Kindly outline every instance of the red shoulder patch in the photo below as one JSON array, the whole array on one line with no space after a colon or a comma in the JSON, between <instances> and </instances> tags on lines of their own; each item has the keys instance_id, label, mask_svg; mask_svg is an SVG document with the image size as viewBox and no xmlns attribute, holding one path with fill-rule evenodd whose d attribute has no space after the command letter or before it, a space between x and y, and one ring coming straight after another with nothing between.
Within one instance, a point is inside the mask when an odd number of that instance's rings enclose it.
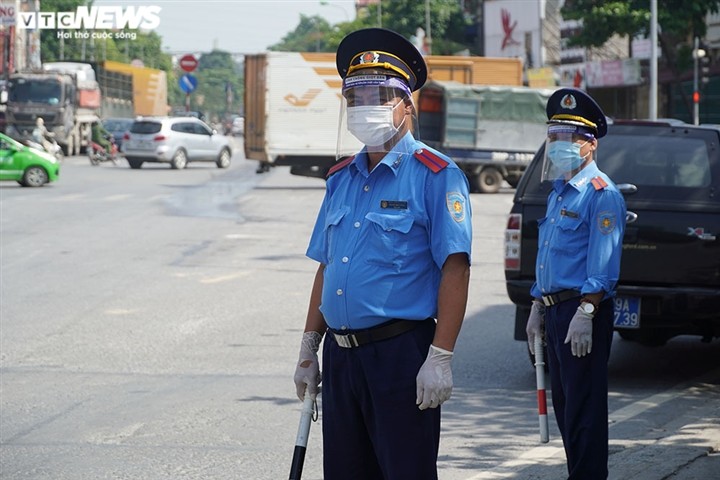
<instances>
[{"instance_id":1,"label":"red shoulder patch","mask_svg":"<svg viewBox=\"0 0 720 480\"><path fill-rule=\"evenodd\" d=\"M437 173L443 169L448 166L449 162L432 152L426 149L419 149L414 152L414 157L417 159L435 173Z\"/></svg>"},{"instance_id":2,"label":"red shoulder patch","mask_svg":"<svg viewBox=\"0 0 720 480\"><path fill-rule=\"evenodd\" d=\"M597 190L601 190L609 185L604 181L604 179L598 176L599 177L594 177L591 181L592 184L596 191Z\"/></svg>"},{"instance_id":3,"label":"red shoulder patch","mask_svg":"<svg viewBox=\"0 0 720 480\"><path fill-rule=\"evenodd\" d=\"M333 165L329 170L326 176L326 178L328 178L335 173L348 165L352 162L355 157L354 155L352 156L347 158Z\"/></svg>"}]
</instances>

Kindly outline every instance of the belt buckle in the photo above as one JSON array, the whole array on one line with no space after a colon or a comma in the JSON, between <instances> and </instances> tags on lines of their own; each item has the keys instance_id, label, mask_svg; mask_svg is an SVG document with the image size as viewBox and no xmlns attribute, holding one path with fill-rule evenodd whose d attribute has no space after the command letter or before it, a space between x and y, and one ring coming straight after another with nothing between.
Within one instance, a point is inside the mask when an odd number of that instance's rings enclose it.
<instances>
[{"instance_id":1,"label":"belt buckle","mask_svg":"<svg viewBox=\"0 0 720 480\"><path fill-rule=\"evenodd\" d=\"M353 334L342 335L338 334L334 334L335 339L338 345L343 348L349 348L358 347L359 345L356 338Z\"/></svg>"},{"instance_id":2,"label":"belt buckle","mask_svg":"<svg viewBox=\"0 0 720 480\"><path fill-rule=\"evenodd\" d=\"M545 306L550 307L548 306L552 306L556 303L554 300L553 295L549 295L545 296L542 296L542 299Z\"/></svg>"}]
</instances>

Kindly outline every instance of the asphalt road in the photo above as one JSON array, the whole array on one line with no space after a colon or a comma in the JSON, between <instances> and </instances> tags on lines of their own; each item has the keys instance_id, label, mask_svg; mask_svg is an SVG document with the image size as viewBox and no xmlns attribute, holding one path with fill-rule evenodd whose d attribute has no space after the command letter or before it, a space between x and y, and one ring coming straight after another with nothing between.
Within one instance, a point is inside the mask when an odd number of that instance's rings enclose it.
<instances>
[{"instance_id":1,"label":"asphalt road","mask_svg":"<svg viewBox=\"0 0 720 480\"><path fill-rule=\"evenodd\" d=\"M176 172L163 165L146 165L140 170L106 164L94 167L82 156L65 160L59 182L32 190L7 181L0 184L0 476L4 479L284 479L288 474L300 413L292 379L315 263L303 256L325 185L321 180L291 176L286 167L256 176L255 165L236 153L229 171L201 163ZM503 231L513 192L509 188L496 195L473 195L474 249L469 307L454 359L455 392L444 408L439 467L442 480L531 479L563 478L564 458L554 417L550 414L550 444L540 445L537 429L535 378L523 343L512 340L514 310L506 295L502 267ZM643 347L616 337L610 364L610 479L682 480L718 478L719 463L720 433L720 340L707 345L692 337L675 338L662 348ZM313 424L303 479L321 479L321 433L319 424Z\"/></svg>"}]
</instances>

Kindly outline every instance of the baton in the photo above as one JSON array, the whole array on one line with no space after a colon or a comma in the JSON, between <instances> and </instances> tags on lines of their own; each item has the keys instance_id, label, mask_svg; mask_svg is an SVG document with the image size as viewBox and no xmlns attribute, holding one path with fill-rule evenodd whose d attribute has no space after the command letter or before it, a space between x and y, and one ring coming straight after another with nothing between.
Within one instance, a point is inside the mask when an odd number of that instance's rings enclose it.
<instances>
[{"instance_id":1,"label":"baton","mask_svg":"<svg viewBox=\"0 0 720 480\"><path fill-rule=\"evenodd\" d=\"M311 420L315 420L317 417L313 418L315 411L315 399L310 395L306 393L303 405L302 412L297 434L289 478L289 480L300 480L301 478L304 461L311 423Z\"/></svg>"},{"instance_id":2,"label":"baton","mask_svg":"<svg viewBox=\"0 0 720 480\"><path fill-rule=\"evenodd\" d=\"M534 340L535 358L537 392L540 439L541 443L549 443L549 434L547 412L547 407L545 383L545 374L544 367L545 365L542 341L540 335L536 335Z\"/></svg>"}]
</instances>

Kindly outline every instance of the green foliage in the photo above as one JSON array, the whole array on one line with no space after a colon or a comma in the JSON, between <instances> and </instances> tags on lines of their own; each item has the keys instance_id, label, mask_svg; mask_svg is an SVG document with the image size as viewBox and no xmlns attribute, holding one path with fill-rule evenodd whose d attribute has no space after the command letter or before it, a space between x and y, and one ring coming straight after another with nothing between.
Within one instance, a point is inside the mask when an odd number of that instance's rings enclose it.
<instances>
[{"instance_id":1,"label":"green foliage","mask_svg":"<svg viewBox=\"0 0 720 480\"><path fill-rule=\"evenodd\" d=\"M244 84L242 76L237 70L235 61L229 52L214 49L211 53L203 54L200 58L197 70L193 73L198 79L198 89L190 95L191 110L199 110L208 114L209 119L215 118L221 118L227 113L238 113L242 104L244 89ZM226 89L228 83L231 90L231 101L229 104Z\"/></svg>"},{"instance_id":2,"label":"green foliage","mask_svg":"<svg viewBox=\"0 0 720 480\"><path fill-rule=\"evenodd\" d=\"M646 0L567 0L561 10L563 18L570 20L582 20L586 28L581 29L577 36L570 40L570 44L589 47L600 47L614 34L627 35L631 37L638 35L648 36L650 28L650 2ZM659 34L663 47L667 46L673 48L683 43L691 41L694 36L704 37L706 30L705 18L708 12L717 12L720 7L720 0L658 0L658 14ZM673 59L673 55L665 58Z\"/></svg>"},{"instance_id":3,"label":"green foliage","mask_svg":"<svg viewBox=\"0 0 720 480\"><path fill-rule=\"evenodd\" d=\"M276 51L323 52L335 52L341 40L349 33L358 29L378 26L378 6L370 5L365 14L361 14L351 22L343 22L332 26L319 16L310 17L302 16L300 23L293 32L289 32L281 41L268 49ZM471 22L464 15L457 0L430 0L431 35L433 40L432 53L439 55L450 55L464 49L473 52L474 46L468 45L464 34ZM425 2L414 0L384 0L381 7L382 19L382 27L392 29L409 38L415 35L418 28L426 28Z\"/></svg>"}]
</instances>

